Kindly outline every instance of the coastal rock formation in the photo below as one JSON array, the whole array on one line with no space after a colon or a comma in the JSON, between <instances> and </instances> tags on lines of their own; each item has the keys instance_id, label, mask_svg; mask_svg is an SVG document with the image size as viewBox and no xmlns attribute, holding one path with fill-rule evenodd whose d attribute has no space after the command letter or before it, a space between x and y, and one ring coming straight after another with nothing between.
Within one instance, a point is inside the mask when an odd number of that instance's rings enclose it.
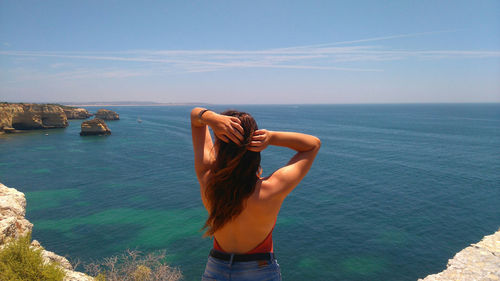
<instances>
[{"instance_id":1,"label":"coastal rock formation","mask_svg":"<svg viewBox=\"0 0 500 281\"><path fill-rule=\"evenodd\" d=\"M32 230L33 226L29 221L25 219L26 203L24 194L13 188L10 188L0 183L0 247L8 241L25 235ZM71 265L67 259L52 252L45 250L38 241L33 240L32 247L41 248L42 250L42 257L47 262L53 261L58 263L62 267L66 274L64 281L91 281L95 279L83 273L74 271Z\"/></svg>"},{"instance_id":2,"label":"coastal rock formation","mask_svg":"<svg viewBox=\"0 0 500 281\"><path fill-rule=\"evenodd\" d=\"M477 244L472 244L458 253L451 259L448 262L447 267L443 272L427 276L423 279L419 279L419 281L446 281L491 280L500 280L500 228L496 233L486 236Z\"/></svg>"},{"instance_id":3,"label":"coastal rock formation","mask_svg":"<svg viewBox=\"0 0 500 281\"><path fill-rule=\"evenodd\" d=\"M58 105L42 104L20 104L0 103L0 132L11 132L15 130L48 129L46 128L64 128L68 126L67 118L62 108Z\"/></svg>"},{"instance_id":4,"label":"coastal rock formation","mask_svg":"<svg viewBox=\"0 0 500 281\"><path fill-rule=\"evenodd\" d=\"M95 114L95 118L97 118L105 120L119 120L119 116L116 112L109 110L103 109L99 109Z\"/></svg>"},{"instance_id":5,"label":"coastal rock formation","mask_svg":"<svg viewBox=\"0 0 500 281\"><path fill-rule=\"evenodd\" d=\"M20 192L13 188L9 188L0 183L0 245L5 243L8 239L13 238L14 239L27 234L31 231L33 226L29 221L25 219L26 201L23 193Z\"/></svg>"},{"instance_id":6,"label":"coastal rock formation","mask_svg":"<svg viewBox=\"0 0 500 281\"><path fill-rule=\"evenodd\" d=\"M68 106L62 106L64 112L68 120L69 119L86 119L92 116L94 114L92 114L87 110L83 108L80 108Z\"/></svg>"},{"instance_id":7,"label":"coastal rock formation","mask_svg":"<svg viewBox=\"0 0 500 281\"><path fill-rule=\"evenodd\" d=\"M93 119L88 121L86 121L82 122L80 135L82 136L91 135L110 135L111 131L103 120L96 118Z\"/></svg>"}]
</instances>

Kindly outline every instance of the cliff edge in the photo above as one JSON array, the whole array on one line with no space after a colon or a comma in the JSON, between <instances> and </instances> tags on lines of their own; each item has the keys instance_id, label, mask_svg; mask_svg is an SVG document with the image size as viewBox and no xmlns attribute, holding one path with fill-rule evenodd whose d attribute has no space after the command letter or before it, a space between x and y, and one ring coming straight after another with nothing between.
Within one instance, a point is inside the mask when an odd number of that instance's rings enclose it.
<instances>
[{"instance_id":1,"label":"cliff edge","mask_svg":"<svg viewBox=\"0 0 500 281\"><path fill-rule=\"evenodd\" d=\"M496 233L486 236L477 244L472 244L455 255L453 258L448 261L447 268L442 272L428 276L423 279L419 279L419 281L455 281L482 280L486 281L493 280L500 280L500 228Z\"/></svg>"},{"instance_id":2,"label":"cliff edge","mask_svg":"<svg viewBox=\"0 0 500 281\"><path fill-rule=\"evenodd\" d=\"M28 233L32 230L33 226L25 217L26 207L26 200L24 194L13 188L10 188L0 183L0 247L11 239L15 239ZM42 248L42 255L44 260L47 261L57 262L65 272L66 274L64 281L91 281L95 279L83 273L74 271L71 265L67 259L52 252L45 250L38 241L33 240L31 247Z\"/></svg>"}]
</instances>

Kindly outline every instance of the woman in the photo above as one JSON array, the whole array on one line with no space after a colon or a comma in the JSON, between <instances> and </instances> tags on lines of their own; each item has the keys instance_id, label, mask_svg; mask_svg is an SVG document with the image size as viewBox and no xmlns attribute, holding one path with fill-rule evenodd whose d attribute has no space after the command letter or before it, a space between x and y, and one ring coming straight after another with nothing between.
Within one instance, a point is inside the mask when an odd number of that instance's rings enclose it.
<instances>
[{"instance_id":1,"label":"woman","mask_svg":"<svg viewBox=\"0 0 500 281\"><path fill-rule=\"evenodd\" d=\"M202 280L281 280L280 270L273 253L272 234L280 208L285 198L298 184L308 172L321 145L320 140L313 136L299 133L259 130L255 121L247 112L227 111L221 114L202 108L194 108L191 112L191 123L196 173L199 181L202 201L209 214L204 227L206 229L205 236L213 237L214 247L211 251ZM260 177L262 171L260 167L260 153L269 145L288 147L297 152L286 165L264 178ZM212 140L208 127L211 128L216 138L215 144Z\"/></svg>"}]
</instances>

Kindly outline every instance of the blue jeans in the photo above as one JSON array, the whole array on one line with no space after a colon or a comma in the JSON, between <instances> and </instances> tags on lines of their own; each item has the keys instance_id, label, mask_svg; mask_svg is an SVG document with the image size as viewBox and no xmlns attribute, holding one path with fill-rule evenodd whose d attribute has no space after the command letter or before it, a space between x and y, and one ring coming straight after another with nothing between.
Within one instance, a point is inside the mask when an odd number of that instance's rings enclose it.
<instances>
[{"instance_id":1,"label":"blue jeans","mask_svg":"<svg viewBox=\"0 0 500 281\"><path fill-rule=\"evenodd\" d=\"M210 256L207 262L205 271L202 277L202 281L215 281L213 280L222 281L267 281L282 281L279 265L274 257L270 260L262 261L232 262L221 260Z\"/></svg>"}]
</instances>

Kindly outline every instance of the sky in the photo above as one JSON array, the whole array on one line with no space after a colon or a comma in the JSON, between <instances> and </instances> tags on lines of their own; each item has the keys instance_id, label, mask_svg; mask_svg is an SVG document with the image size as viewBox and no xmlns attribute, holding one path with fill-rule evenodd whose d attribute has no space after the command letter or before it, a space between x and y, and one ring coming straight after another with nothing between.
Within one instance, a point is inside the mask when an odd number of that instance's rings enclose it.
<instances>
[{"instance_id":1,"label":"sky","mask_svg":"<svg viewBox=\"0 0 500 281\"><path fill-rule=\"evenodd\" d=\"M0 101L19 102L74 102L147 101L173 103L258 104L391 103L500 102L500 0L440 1L313 0L193 1L173 1L77 0L53 1L0 0Z\"/></svg>"}]
</instances>

